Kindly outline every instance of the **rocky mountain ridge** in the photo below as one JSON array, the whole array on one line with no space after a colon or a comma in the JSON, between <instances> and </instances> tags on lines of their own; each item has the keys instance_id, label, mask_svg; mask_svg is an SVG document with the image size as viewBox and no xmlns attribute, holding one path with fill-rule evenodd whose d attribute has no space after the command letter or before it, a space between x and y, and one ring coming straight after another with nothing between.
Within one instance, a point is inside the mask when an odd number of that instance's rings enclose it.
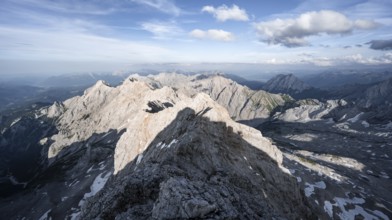
<instances>
[{"instance_id":1,"label":"rocky mountain ridge","mask_svg":"<svg viewBox=\"0 0 392 220\"><path fill-rule=\"evenodd\" d=\"M27 189L7 199L0 200L1 206L0 210L8 219L28 217L39 218L111 218L124 219L128 217L161 219L166 218L308 218L311 213L296 182L282 165L282 153L256 130L250 127L234 122L226 109L215 102L206 94L189 91L163 86L155 86L131 77L116 87L111 87L101 80L81 95L37 111L31 119L39 124L47 119L54 129L55 133L38 133L34 140L25 138L40 149L41 155L34 158L43 160L44 165L39 175L35 177L26 185ZM8 129L14 129L26 120L22 118ZM5 135L1 143L6 147L9 140ZM24 206L24 211L14 212L14 210ZM250 91L242 87L240 91ZM57 182L60 177L64 182Z\"/></svg>"},{"instance_id":2,"label":"rocky mountain ridge","mask_svg":"<svg viewBox=\"0 0 392 220\"><path fill-rule=\"evenodd\" d=\"M360 95L347 100L341 99L328 100L306 99L296 101L289 96L251 90L232 81L219 74L209 75L162 74L145 76L132 75L119 86L113 87L100 80L81 95L37 110L33 110L2 127L0 139L1 160L0 167L0 184L1 188L0 211L6 219L21 219L25 217L36 219L165 219L169 218L248 219L310 219L314 218L355 219L359 218L388 219L392 215L391 206L388 202L392 196L388 190L392 173L390 166L392 127L386 120L381 123L371 118L388 118L388 112L381 109L389 105L391 82L387 81L367 86ZM258 130L233 121L253 120Z\"/></svg>"},{"instance_id":3,"label":"rocky mountain ridge","mask_svg":"<svg viewBox=\"0 0 392 220\"><path fill-rule=\"evenodd\" d=\"M245 86L243 86L230 79L218 74L208 75L200 74L190 75L171 73L160 73L162 74L145 76L134 75L132 76L153 86L159 88L165 86L170 86L183 93L191 96L201 92L208 94L215 101L227 109L230 115L234 120L244 122L248 121L254 126L264 121L268 118L275 108L282 106L287 102L294 100L288 95L274 94L261 90L252 90Z\"/></svg>"}]
</instances>

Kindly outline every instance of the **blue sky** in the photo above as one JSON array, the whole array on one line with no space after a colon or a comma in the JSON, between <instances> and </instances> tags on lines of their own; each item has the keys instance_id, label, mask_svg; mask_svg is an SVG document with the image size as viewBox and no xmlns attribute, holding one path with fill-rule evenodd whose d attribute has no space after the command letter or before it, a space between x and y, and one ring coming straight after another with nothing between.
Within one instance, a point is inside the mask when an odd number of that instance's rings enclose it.
<instances>
[{"instance_id":1,"label":"blue sky","mask_svg":"<svg viewBox=\"0 0 392 220\"><path fill-rule=\"evenodd\" d=\"M392 64L392 0L334 0L324 1L318 0L226 1L186 0L44 0L1 0L0 5L0 65L5 69L12 69L17 62L20 69L22 62L39 62L43 64L50 62L79 62L101 68L106 65L117 69L116 64L152 63L243 63L279 65L311 65L319 67L362 64L369 65ZM30 71L23 68L19 71Z\"/></svg>"}]
</instances>

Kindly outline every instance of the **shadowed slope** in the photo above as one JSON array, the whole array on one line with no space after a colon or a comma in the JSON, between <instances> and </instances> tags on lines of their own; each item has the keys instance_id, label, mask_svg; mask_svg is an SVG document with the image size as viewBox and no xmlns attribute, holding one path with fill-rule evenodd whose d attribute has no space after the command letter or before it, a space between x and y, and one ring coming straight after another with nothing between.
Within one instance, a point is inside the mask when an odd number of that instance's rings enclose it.
<instances>
[{"instance_id":1,"label":"shadowed slope","mask_svg":"<svg viewBox=\"0 0 392 220\"><path fill-rule=\"evenodd\" d=\"M85 219L97 218L101 219L148 219L152 218L159 219L209 218L216 219L254 219L280 217L291 219L300 218L310 218L310 211L306 206L295 179L283 171L277 161L269 156L258 147L253 146L243 139L241 131L236 131L224 122L212 121L202 115L215 110L210 108L197 112L189 108L185 108L177 114L176 118L163 130L156 136L147 149L109 180L105 188L89 201L83 209L81 217ZM127 147L132 148L133 143L129 142Z\"/></svg>"}]
</instances>

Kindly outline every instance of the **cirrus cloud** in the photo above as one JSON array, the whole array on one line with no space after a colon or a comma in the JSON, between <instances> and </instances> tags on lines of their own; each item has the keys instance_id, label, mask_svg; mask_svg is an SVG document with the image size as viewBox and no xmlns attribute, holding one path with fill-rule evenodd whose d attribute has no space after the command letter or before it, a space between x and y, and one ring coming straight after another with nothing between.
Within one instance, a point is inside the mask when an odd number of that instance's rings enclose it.
<instances>
[{"instance_id":1,"label":"cirrus cloud","mask_svg":"<svg viewBox=\"0 0 392 220\"><path fill-rule=\"evenodd\" d=\"M211 29L204 31L205 30L195 29L189 33L192 37L200 39L209 39L219 41L233 41L235 38L233 34L229 32L223 30L217 29Z\"/></svg>"},{"instance_id":2,"label":"cirrus cloud","mask_svg":"<svg viewBox=\"0 0 392 220\"><path fill-rule=\"evenodd\" d=\"M144 5L162 12L164 13L171 14L175 16L179 16L182 12L182 10L178 7L175 4L172 0L131 0L131 2L134 2L138 4Z\"/></svg>"},{"instance_id":3,"label":"cirrus cloud","mask_svg":"<svg viewBox=\"0 0 392 220\"><path fill-rule=\"evenodd\" d=\"M183 32L181 28L174 22L162 22L153 21L149 22L145 22L141 23L141 29L149 32L153 34L155 39L170 39L170 38L179 34Z\"/></svg>"},{"instance_id":4,"label":"cirrus cloud","mask_svg":"<svg viewBox=\"0 0 392 220\"><path fill-rule=\"evenodd\" d=\"M202 12L206 12L211 14L219 21L223 22L228 20L247 21L249 20L246 10L239 8L237 5L233 4L231 8L226 6L227 5L222 5L216 8L212 6L207 5L202 8Z\"/></svg>"},{"instance_id":5,"label":"cirrus cloud","mask_svg":"<svg viewBox=\"0 0 392 220\"><path fill-rule=\"evenodd\" d=\"M255 23L254 26L262 41L271 44L277 44L289 47L297 47L309 45L309 43L305 38L322 34L332 35L337 34L348 34L357 29L374 29L379 25L373 21L360 19L356 20L351 20L344 15L338 12L329 10L323 10L321 11L314 11L301 14L300 16L294 19L279 19L263 22Z\"/></svg>"}]
</instances>

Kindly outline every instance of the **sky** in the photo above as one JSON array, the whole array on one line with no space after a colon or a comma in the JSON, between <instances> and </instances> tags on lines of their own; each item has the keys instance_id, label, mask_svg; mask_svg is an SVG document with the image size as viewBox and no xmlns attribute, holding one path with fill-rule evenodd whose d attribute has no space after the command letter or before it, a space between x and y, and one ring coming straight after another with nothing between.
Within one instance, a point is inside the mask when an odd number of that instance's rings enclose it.
<instances>
[{"instance_id":1,"label":"sky","mask_svg":"<svg viewBox=\"0 0 392 220\"><path fill-rule=\"evenodd\" d=\"M392 0L271 0L213 1L201 0L39 0L1 0L0 5L0 73L25 73L37 71L52 72L56 71L113 70L136 64L176 63L183 65L190 65L208 63L241 63L289 66L302 65L321 67L392 64Z\"/></svg>"}]
</instances>

